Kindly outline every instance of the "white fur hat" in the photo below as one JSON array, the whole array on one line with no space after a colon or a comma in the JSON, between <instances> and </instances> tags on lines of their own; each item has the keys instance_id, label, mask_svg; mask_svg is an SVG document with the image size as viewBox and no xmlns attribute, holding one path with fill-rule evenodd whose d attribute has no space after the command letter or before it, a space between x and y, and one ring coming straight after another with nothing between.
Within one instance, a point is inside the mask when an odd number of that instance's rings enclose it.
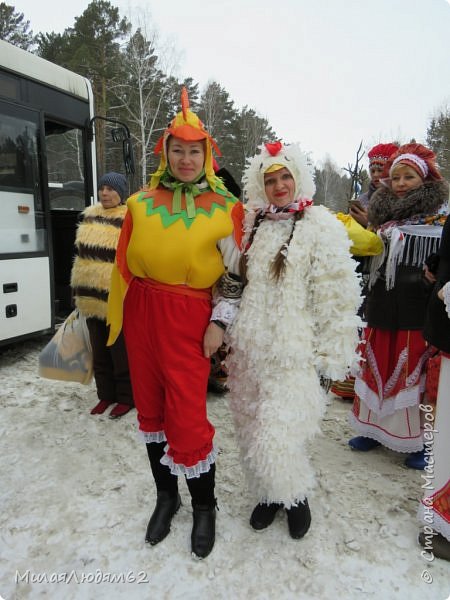
<instances>
[{"instance_id":1,"label":"white fur hat","mask_svg":"<svg viewBox=\"0 0 450 600\"><path fill-rule=\"evenodd\" d=\"M253 157L247 160L247 165L243 175L244 197L247 209L256 210L265 207L269 204L265 194L264 179L264 174L269 167L274 164L279 164L288 169L294 178L295 184L295 200L302 198L312 199L315 191L315 185L313 179L313 168L309 158L300 148L298 144L283 144L279 142L262 144L259 148L260 152Z\"/></svg>"}]
</instances>

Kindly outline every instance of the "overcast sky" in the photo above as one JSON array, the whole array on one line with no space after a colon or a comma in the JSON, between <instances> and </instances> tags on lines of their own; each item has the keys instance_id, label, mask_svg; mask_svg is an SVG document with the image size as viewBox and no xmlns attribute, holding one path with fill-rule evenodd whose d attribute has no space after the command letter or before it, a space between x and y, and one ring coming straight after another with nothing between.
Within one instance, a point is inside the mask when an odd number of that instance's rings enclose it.
<instances>
[{"instance_id":1,"label":"overcast sky","mask_svg":"<svg viewBox=\"0 0 450 600\"><path fill-rule=\"evenodd\" d=\"M213 78L226 89L238 108L247 105L266 118L280 137L287 142L300 142L304 150L309 151L316 162L321 161L328 153L341 168L352 162L361 139L365 150L377 143L390 141L394 138L406 143L412 137L425 142L427 125L434 114L450 104L450 0L236 0L135 0L131 2L110 2L136 25L134 9L141 7L146 10L162 41L172 39L179 54L178 78L191 77L203 87ZM56 3L52 0L10 0L6 2L27 18L34 32L63 32L86 8L90 1L82 0Z\"/></svg>"}]
</instances>

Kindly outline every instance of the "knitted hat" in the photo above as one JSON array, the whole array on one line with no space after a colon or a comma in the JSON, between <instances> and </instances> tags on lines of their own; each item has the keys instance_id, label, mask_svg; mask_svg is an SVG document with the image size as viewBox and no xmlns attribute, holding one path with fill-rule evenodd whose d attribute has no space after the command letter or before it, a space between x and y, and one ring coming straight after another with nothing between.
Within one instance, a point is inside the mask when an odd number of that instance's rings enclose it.
<instances>
[{"instance_id":1,"label":"knitted hat","mask_svg":"<svg viewBox=\"0 0 450 600\"><path fill-rule=\"evenodd\" d=\"M100 177L98 181L98 191L103 186L107 186L113 189L118 193L120 198L122 204L128 195L128 189L127 180L125 176L119 173L115 172L109 172Z\"/></svg>"},{"instance_id":2,"label":"knitted hat","mask_svg":"<svg viewBox=\"0 0 450 600\"><path fill-rule=\"evenodd\" d=\"M379 165L383 167L390 156L398 150L398 146L396 144L388 143L386 144L379 144L373 147L368 153L369 163L369 167L375 165Z\"/></svg>"},{"instance_id":3,"label":"knitted hat","mask_svg":"<svg viewBox=\"0 0 450 600\"><path fill-rule=\"evenodd\" d=\"M264 173L274 165L279 165L279 168L287 167L295 182L295 200L302 198L312 199L315 191L315 185L313 179L313 168L308 157L297 144L282 144L279 140L278 142L262 144L259 148L260 152L253 157L247 160L247 166L243 174L244 193L247 200L246 206L250 209L257 209L266 207L268 203L265 192L264 179Z\"/></svg>"},{"instance_id":4,"label":"knitted hat","mask_svg":"<svg viewBox=\"0 0 450 600\"><path fill-rule=\"evenodd\" d=\"M152 175L150 183L151 188L157 187L162 176L166 170L168 165L167 156L167 140L171 136L190 142L197 141L204 141L205 145L205 161L204 168L206 178L211 188L215 191L216 187L224 188L222 181L215 176L213 162L212 147L218 156L222 156L216 143L206 130L204 125L197 115L189 109L189 100L187 90L184 86L181 93L181 103L182 111L177 114L166 129L156 145L154 151L155 155L161 153L161 159L157 170Z\"/></svg>"},{"instance_id":5,"label":"knitted hat","mask_svg":"<svg viewBox=\"0 0 450 600\"><path fill-rule=\"evenodd\" d=\"M438 169L435 160L435 155L433 151L421 144L415 143L410 143L401 146L389 159L385 165L383 175L385 177L391 177L394 168L400 163L408 166L415 170L423 180L442 180L443 178Z\"/></svg>"}]
</instances>

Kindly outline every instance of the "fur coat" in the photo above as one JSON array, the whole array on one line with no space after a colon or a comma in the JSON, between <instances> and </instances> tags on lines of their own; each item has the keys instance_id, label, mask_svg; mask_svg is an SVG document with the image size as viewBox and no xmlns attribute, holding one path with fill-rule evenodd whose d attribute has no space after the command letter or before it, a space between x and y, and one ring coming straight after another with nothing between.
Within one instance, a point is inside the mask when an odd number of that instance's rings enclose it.
<instances>
[{"instance_id":1,"label":"fur coat","mask_svg":"<svg viewBox=\"0 0 450 600\"><path fill-rule=\"evenodd\" d=\"M287 252L285 275L278 284L270 275L270 266L279 249L288 239L293 227L292 219L275 221L266 219L260 224L248 253L247 284L244 290L239 311L229 333L232 351L228 357L230 402L243 464L249 483L257 501L282 503L288 508L305 497L314 486L314 474L308 458L306 444L319 430L320 421L325 409L325 393L320 384L320 376L341 380L357 359L356 351L360 321L356 315L360 302L360 284L349 250L350 243L344 227L324 206L306 208L304 217L297 222Z\"/></svg>"},{"instance_id":2,"label":"fur coat","mask_svg":"<svg viewBox=\"0 0 450 600\"><path fill-rule=\"evenodd\" d=\"M443 204L448 201L449 193L448 183L443 180L425 182L423 186L410 192L401 199L396 196L389 188L382 186L373 194L369 203L368 214L369 222L374 229L389 221L402 221L416 216L435 215Z\"/></svg>"},{"instance_id":3,"label":"fur coat","mask_svg":"<svg viewBox=\"0 0 450 600\"><path fill-rule=\"evenodd\" d=\"M99 203L85 209L82 216L82 220L78 227L75 243L77 254L74 261L71 276L71 285L75 299L76 306L86 318L95 318L106 321L108 293L110 288L111 276L120 232L127 209L126 204L106 209Z\"/></svg>"},{"instance_id":4,"label":"fur coat","mask_svg":"<svg viewBox=\"0 0 450 600\"><path fill-rule=\"evenodd\" d=\"M443 230L439 251L439 265L437 275L437 280L428 303L424 329L423 334L425 339L430 343L439 349L450 354L450 321L444 302L437 296L438 292L444 285L450 281L450 217L447 217Z\"/></svg>"}]
</instances>

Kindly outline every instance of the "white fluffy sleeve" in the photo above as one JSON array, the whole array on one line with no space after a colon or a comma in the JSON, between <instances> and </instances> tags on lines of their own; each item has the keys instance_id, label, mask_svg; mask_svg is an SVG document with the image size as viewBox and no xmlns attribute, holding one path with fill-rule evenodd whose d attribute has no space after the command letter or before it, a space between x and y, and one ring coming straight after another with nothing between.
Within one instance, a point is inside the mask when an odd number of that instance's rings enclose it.
<instances>
[{"instance_id":1,"label":"white fluffy sleeve","mask_svg":"<svg viewBox=\"0 0 450 600\"><path fill-rule=\"evenodd\" d=\"M236 316L242 293L242 286L239 275L239 268L240 250L235 242L234 235L232 234L227 237L220 240L217 247L221 251L226 271L215 286L213 297L213 307L211 320L218 320L228 326L232 324Z\"/></svg>"},{"instance_id":2,"label":"white fluffy sleeve","mask_svg":"<svg viewBox=\"0 0 450 600\"><path fill-rule=\"evenodd\" d=\"M361 302L361 291L360 278L355 271L356 265L349 252L350 244L345 228L325 207L319 206L312 211L314 220L318 219L321 227L315 228L318 233L316 250L313 254L311 269L310 292L315 325L315 366L319 374L334 380L343 379L358 361L357 348L359 342L358 327L362 326L361 319L356 315Z\"/></svg>"},{"instance_id":3,"label":"white fluffy sleeve","mask_svg":"<svg viewBox=\"0 0 450 600\"><path fill-rule=\"evenodd\" d=\"M444 285L443 290L443 300L445 304L447 315L448 313L449 319L450 317L450 282L448 282Z\"/></svg>"}]
</instances>

